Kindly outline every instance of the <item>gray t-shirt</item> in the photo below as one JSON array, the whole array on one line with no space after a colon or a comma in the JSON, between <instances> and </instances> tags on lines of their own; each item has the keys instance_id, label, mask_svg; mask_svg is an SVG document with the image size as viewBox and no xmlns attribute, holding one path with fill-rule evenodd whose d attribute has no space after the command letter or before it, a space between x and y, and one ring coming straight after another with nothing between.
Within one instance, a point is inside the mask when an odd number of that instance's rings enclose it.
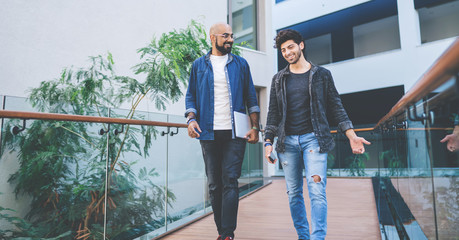
<instances>
[{"instance_id":1,"label":"gray t-shirt","mask_svg":"<svg viewBox=\"0 0 459 240\"><path fill-rule=\"evenodd\" d=\"M286 80L287 106L287 116L285 128L286 132L286 135L300 135L308 133L313 132L313 129L311 121L310 96L309 93L309 79L310 71L301 74L297 74L291 73Z\"/></svg>"}]
</instances>

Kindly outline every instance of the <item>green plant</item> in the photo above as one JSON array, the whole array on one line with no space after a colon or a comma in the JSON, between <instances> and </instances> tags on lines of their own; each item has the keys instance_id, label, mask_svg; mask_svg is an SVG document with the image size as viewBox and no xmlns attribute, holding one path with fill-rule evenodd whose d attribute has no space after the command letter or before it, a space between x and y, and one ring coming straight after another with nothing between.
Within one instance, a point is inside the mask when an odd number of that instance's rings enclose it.
<instances>
[{"instance_id":1,"label":"green plant","mask_svg":"<svg viewBox=\"0 0 459 240\"><path fill-rule=\"evenodd\" d=\"M366 164L365 164L369 159L369 154L365 152L366 153L352 155L346 158L346 162L350 162L349 167L350 168L346 169L351 175L352 176L365 176L365 170Z\"/></svg>"},{"instance_id":2,"label":"green plant","mask_svg":"<svg viewBox=\"0 0 459 240\"><path fill-rule=\"evenodd\" d=\"M335 162L335 158L334 154L330 152L329 154L328 152L327 159L327 176L333 176L333 172L332 167L334 166Z\"/></svg>"},{"instance_id":3,"label":"green plant","mask_svg":"<svg viewBox=\"0 0 459 240\"><path fill-rule=\"evenodd\" d=\"M103 239L105 208L107 220L106 233L108 237L114 237L130 229L154 222L157 217L164 217L165 197L167 192L169 206L175 199L174 194L162 186L157 185L151 180L159 175L154 168L148 169L144 167L137 170L132 167L148 155L157 132L155 128L146 126L136 127L128 125L123 133L117 137L97 134L101 127L107 132L111 127L105 124L59 121L28 121L27 131L15 136L6 131L2 144L2 150L17 151L20 167L9 179L9 183L14 184L16 196L23 194L31 196L31 209L21 224L16 224L17 230L11 230L14 236L37 238L86 239ZM143 119L135 110L147 95L159 110L164 110L167 103L177 101L183 94L180 89L186 85L192 62L210 49L205 32L201 24L193 21L186 29L164 33L158 40L154 38L148 46L138 51L143 62L132 67L138 77L145 77L145 81L140 81L135 78L116 75L114 71L114 61L111 53L90 58L91 63L90 67L74 70L70 68L64 69L59 78L55 80L42 82L39 87L32 89L29 99L33 106L40 111L69 114L105 116ZM116 108L126 101L131 101L131 109L123 116L111 112L110 108ZM19 122L13 119L6 122L5 129L10 129ZM138 135L143 137L143 145L139 144ZM109 183L107 192L105 188L106 175ZM108 172L104 169L108 160ZM8 217L8 221L20 221Z\"/></svg>"},{"instance_id":4,"label":"green plant","mask_svg":"<svg viewBox=\"0 0 459 240\"><path fill-rule=\"evenodd\" d=\"M401 176L403 172L404 167L405 167L403 163L395 154L393 150L387 150L389 151L384 151L379 154L379 159L383 161L388 163L389 172L389 176Z\"/></svg>"}]
</instances>

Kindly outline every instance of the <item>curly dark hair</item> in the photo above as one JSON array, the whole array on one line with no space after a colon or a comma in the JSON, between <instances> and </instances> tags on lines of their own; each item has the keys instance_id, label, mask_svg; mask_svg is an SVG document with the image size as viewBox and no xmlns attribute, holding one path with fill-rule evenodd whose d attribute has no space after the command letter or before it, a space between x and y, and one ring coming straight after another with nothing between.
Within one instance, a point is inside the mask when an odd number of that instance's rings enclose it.
<instances>
[{"instance_id":1,"label":"curly dark hair","mask_svg":"<svg viewBox=\"0 0 459 240\"><path fill-rule=\"evenodd\" d=\"M280 49L282 44L287 41L289 40L293 40L295 43L300 44L302 41L303 43L303 38L299 32L295 30L291 29L287 29L285 30L281 30L274 39L275 43L274 48Z\"/></svg>"}]
</instances>

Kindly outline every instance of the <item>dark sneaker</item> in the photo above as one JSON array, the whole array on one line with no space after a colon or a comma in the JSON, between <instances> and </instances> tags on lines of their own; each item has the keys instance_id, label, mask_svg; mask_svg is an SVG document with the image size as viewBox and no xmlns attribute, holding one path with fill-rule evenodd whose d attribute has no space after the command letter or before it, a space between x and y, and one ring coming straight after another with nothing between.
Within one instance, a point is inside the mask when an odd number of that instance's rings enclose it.
<instances>
[{"instance_id":1,"label":"dark sneaker","mask_svg":"<svg viewBox=\"0 0 459 240\"><path fill-rule=\"evenodd\" d=\"M220 234L216 240L222 240L221 236Z\"/></svg>"},{"instance_id":2,"label":"dark sneaker","mask_svg":"<svg viewBox=\"0 0 459 240\"><path fill-rule=\"evenodd\" d=\"M231 237L226 237L225 240L233 240L233 238Z\"/></svg>"}]
</instances>

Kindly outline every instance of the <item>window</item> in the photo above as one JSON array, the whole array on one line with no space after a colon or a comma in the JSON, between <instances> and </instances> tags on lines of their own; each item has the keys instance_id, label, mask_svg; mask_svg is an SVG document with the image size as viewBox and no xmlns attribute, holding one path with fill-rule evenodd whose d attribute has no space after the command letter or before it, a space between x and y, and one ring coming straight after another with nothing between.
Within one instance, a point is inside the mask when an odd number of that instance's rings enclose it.
<instances>
[{"instance_id":1,"label":"window","mask_svg":"<svg viewBox=\"0 0 459 240\"><path fill-rule=\"evenodd\" d=\"M320 36L313 38L312 38L305 40L306 54L306 58L312 62L316 64L321 65L328 64L332 62L331 41L331 34L328 34Z\"/></svg>"},{"instance_id":2,"label":"window","mask_svg":"<svg viewBox=\"0 0 459 240\"><path fill-rule=\"evenodd\" d=\"M452 37L458 36L459 30L459 0L454 0L456 1L452 1L438 5L420 4L419 2L416 7L418 8L419 19L421 36L421 42L424 43Z\"/></svg>"},{"instance_id":3,"label":"window","mask_svg":"<svg viewBox=\"0 0 459 240\"><path fill-rule=\"evenodd\" d=\"M235 36L235 43L247 42L253 49L258 49L257 38L257 9L256 0L229 0L229 9L230 13L229 20L231 27L232 25L233 32Z\"/></svg>"},{"instance_id":4,"label":"window","mask_svg":"<svg viewBox=\"0 0 459 240\"><path fill-rule=\"evenodd\" d=\"M353 29L354 57L359 57L369 55L376 53L397 49L401 49L399 30L398 17L396 16L386 18L382 19L356 26Z\"/></svg>"}]
</instances>

